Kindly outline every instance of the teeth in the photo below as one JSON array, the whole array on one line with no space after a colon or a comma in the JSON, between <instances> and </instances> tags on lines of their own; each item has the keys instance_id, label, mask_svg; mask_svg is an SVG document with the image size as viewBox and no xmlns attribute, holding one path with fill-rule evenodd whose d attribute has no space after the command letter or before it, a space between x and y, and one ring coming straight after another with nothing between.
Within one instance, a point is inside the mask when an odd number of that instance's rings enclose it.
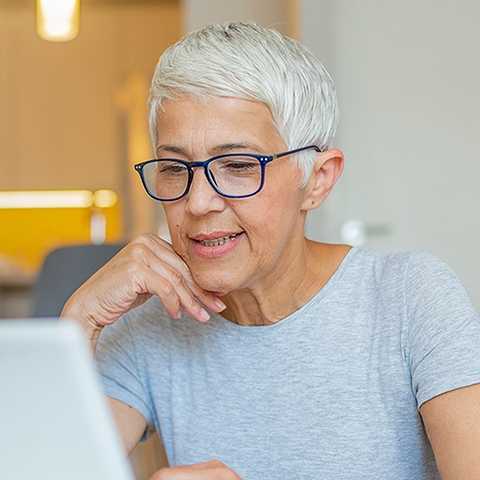
<instances>
[{"instance_id":1,"label":"teeth","mask_svg":"<svg viewBox=\"0 0 480 480\"><path fill-rule=\"evenodd\" d=\"M237 236L239 234L234 234L232 235L215 239L208 240L204 240L200 241L201 244L208 247L215 247L223 245L229 241Z\"/></svg>"}]
</instances>

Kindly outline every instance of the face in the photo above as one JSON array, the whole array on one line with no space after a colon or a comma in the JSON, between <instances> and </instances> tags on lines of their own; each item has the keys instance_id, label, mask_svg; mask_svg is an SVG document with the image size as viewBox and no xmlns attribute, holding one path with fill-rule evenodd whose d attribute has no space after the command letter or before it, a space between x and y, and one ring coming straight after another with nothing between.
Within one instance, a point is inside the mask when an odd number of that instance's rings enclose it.
<instances>
[{"instance_id":1,"label":"face","mask_svg":"<svg viewBox=\"0 0 480 480\"><path fill-rule=\"evenodd\" d=\"M303 238L304 216L301 211L303 195L300 186L302 176L293 157L286 156L267 164L265 171L265 183L262 190L252 197L241 199L224 198L215 192L205 177L203 168L195 168L193 181L188 195L177 201L163 203L174 250L180 255L189 267L196 282L204 289L222 294L245 288L251 288L261 282L272 281L276 270L281 269L282 263L296 256L295 248L299 248L298 238ZM184 95L175 100L165 100L163 104L165 111L158 114L158 132L157 158L175 158L191 161L205 160L213 156L230 153L251 153L270 154L289 150L275 128L269 109L262 103L236 98L214 97L205 101L200 101Z\"/></svg>"}]
</instances>

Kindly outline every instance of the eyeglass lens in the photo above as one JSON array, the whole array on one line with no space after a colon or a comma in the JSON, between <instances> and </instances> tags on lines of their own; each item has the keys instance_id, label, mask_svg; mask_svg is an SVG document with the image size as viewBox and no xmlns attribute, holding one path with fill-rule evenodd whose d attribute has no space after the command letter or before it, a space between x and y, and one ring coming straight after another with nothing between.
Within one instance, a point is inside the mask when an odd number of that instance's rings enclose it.
<instances>
[{"instance_id":1,"label":"eyeglass lens","mask_svg":"<svg viewBox=\"0 0 480 480\"><path fill-rule=\"evenodd\" d=\"M260 161L253 157L234 156L236 157L221 157L214 160L208 165L210 179L220 193L231 196L245 196L255 193L261 185L262 169ZM189 176L187 167L179 162L167 160L148 163L144 167L143 174L148 191L152 196L162 199L172 199L177 198L184 194L188 184Z\"/></svg>"}]
</instances>

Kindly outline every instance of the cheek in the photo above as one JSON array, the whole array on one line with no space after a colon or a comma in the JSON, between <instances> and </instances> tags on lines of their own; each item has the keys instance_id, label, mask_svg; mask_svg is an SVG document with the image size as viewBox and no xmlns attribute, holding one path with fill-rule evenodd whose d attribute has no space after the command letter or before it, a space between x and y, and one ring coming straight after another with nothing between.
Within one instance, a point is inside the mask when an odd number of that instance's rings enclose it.
<instances>
[{"instance_id":1,"label":"cheek","mask_svg":"<svg viewBox=\"0 0 480 480\"><path fill-rule=\"evenodd\" d=\"M185 249L182 232L184 216L184 208L180 204L174 205L163 206L171 238L172 244L174 248L177 252L181 252Z\"/></svg>"},{"instance_id":2,"label":"cheek","mask_svg":"<svg viewBox=\"0 0 480 480\"><path fill-rule=\"evenodd\" d=\"M283 230L286 228L291 228L291 223L297 218L301 203L301 192L299 184L299 170L292 164L288 164L279 166L271 171L267 177L264 191L262 191L262 198L264 221L268 229L268 224L275 224L275 229Z\"/></svg>"},{"instance_id":3,"label":"cheek","mask_svg":"<svg viewBox=\"0 0 480 480\"><path fill-rule=\"evenodd\" d=\"M272 255L277 256L276 250L275 246L281 247L284 243L284 239L288 237L294 227L297 216L297 210L298 195L281 189L271 187L266 189L252 199L252 202L238 210L238 217L245 222L242 223L249 234L253 250L259 255L268 257Z\"/></svg>"}]
</instances>

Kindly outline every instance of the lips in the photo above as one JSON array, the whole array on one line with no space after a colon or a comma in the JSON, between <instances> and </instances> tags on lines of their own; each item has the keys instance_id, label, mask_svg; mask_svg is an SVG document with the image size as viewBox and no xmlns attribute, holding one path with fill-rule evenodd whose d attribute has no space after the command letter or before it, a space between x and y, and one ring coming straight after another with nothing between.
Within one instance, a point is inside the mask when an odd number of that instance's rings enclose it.
<instances>
[{"instance_id":1,"label":"lips","mask_svg":"<svg viewBox=\"0 0 480 480\"><path fill-rule=\"evenodd\" d=\"M200 240L199 241L201 244L207 247L217 247L223 245L229 241L232 240L238 236L240 234L234 234L232 235L224 236L219 238Z\"/></svg>"},{"instance_id":2,"label":"lips","mask_svg":"<svg viewBox=\"0 0 480 480\"><path fill-rule=\"evenodd\" d=\"M190 236L191 239L196 241L213 240L214 240L231 237L244 232L242 231L213 231L215 232L197 234L197 235Z\"/></svg>"},{"instance_id":3,"label":"lips","mask_svg":"<svg viewBox=\"0 0 480 480\"><path fill-rule=\"evenodd\" d=\"M190 237L193 243L192 246L192 252L200 257L209 258L214 258L223 256L235 249L236 247L244 236L244 231L235 232L231 231L230 232L224 231L209 232L211 233L200 234Z\"/></svg>"}]
</instances>

